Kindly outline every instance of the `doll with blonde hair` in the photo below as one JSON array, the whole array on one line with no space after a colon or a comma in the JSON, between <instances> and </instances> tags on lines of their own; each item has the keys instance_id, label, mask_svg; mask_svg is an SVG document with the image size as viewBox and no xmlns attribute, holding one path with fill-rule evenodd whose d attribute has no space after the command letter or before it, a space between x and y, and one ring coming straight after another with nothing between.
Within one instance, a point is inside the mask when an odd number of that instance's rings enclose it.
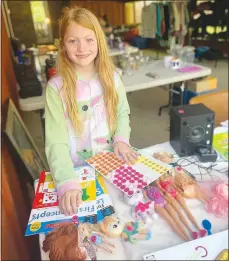
<instances>
[{"instance_id":1,"label":"doll with blonde hair","mask_svg":"<svg viewBox=\"0 0 229 261\"><path fill-rule=\"evenodd\" d=\"M86 9L74 6L64 8L60 21L60 39L57 63L57 75L49 80L46 90L45 123L45 133L46 143L45 148L50 170L53 175L59 199L59 206L62 212L66 215L72 215L77 212L77 208L80 204L82 194L74 168L84 164L88 158L97 153L114 147L114 152L122 157L127 163L131 163L137 158L137 154L131 147L129 143L130 132L129 119L129 107L124 87L119 75L115 68L109 55L105 35L97 19L91 12Z\"/></svg>"}]
</instances>

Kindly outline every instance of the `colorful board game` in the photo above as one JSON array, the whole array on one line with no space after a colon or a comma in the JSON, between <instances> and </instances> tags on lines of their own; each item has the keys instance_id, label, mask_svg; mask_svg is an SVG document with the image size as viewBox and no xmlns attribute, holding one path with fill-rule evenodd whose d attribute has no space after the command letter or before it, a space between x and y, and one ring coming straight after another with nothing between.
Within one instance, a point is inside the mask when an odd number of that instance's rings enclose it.
<instances>
[{"instance_id":1,"label":"colorful board game","mask_svg":"<svg viewBox=\"0 0 229 261\"><path fill-rule=\"evenodd\" d=\"M95 170L87 165L75 169L76 174L83 192L82 197L83 202L78 209L78 212L72 216L66 216L62 214L58 206L59 204L57 194L52 175L50 172L41 172L37 187L32 209L26 231L25 235L28 236L43 233L47 233L62 223L69 222L73 222L77 225L79 222L83 223L88 222L94 224L100 222L106 217L115 213L110 195L108 193L103 179L101 176L95 177Z\"/></svg>"},{"instance_id":2,"label":"colorful board game","mask_svg":"<svg viewBox=\"0 0 229 261\"><path fill-rule=\"evenodd\" d=\"M65 222L74 221L75 223L80 222L84 222L97 223L96 195L96 186L95 173L94 169L89 166L84 166L75 169L76 175L78 179L83 192L82 197L83 202L79 208L77 213L72 216L66 216L62 214L58 206L59 204L57 196L57 192L55 187L52 175L50 172L41 172L37 188L36 193L28 223L25 235L27 236L30 235L49 232L56 226L61 223Z\"/></svg>"},{"instance_id":3,"label":"colorful board game","mask_svg":"<svg viewBox=\"0 0 229 261\"><path fill-rule=\"evenodd\" d=\"M138 189L142 189L157 179L162 175L168 172L172 167L148 155L139 155L137 161L132 165L127 165L124 161L120 159L113 153L109 151L105 151L100 153L99 153L87 160L88 164L90 164L97 171L123 192L129 196L131 196L136 193Z\"/></svg>"}]
</instances>

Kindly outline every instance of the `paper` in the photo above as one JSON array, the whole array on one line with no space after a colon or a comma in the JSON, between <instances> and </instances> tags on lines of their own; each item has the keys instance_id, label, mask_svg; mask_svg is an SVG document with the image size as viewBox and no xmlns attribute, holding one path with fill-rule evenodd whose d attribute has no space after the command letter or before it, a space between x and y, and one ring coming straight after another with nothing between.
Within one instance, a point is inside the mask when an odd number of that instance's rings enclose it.
<instances>
[{"instance_id":1,"label":"paper","mask_svg":"<svg viewBox=\"0 0 229 261\"><path fill-rule=\"evenodd\" d=\"M120 190L124 193L130 197L134 194L140 189L145 187L157 179L162 175L168 172L171 168L171 166L160 161L155 159L148 155L139 155L139 156L135 163L130 166L120 159L113 153L109 151L105 151L100 153L99 153L87 160L90 165Z\"/></svg>"},{"instance_id":2,"label":"paper","mask_svg":"<svg viewBox=\"0 0 229 261\"><path fill-rule=\"evenodd\" d=\"M221 232L208 236L201 238L182 244L166 249L145 255L143 257L144 260L216 260L217 257L223 250L228 249L228 230Z\"/></svg>"},{"instance_id":3,"label":"paper","mask_svg":"<svg viewBox=\"0 0 229 261\"><path fill-rule=\"evenodd\" d=\"M84 222L97 223L96 195L96 182L95 173L94 169L89 166L83 166L75 169L76 177L78 178L80 185L82 189L82 198L83 202L78 209L77 213L72 216L66 216L60 212L56 189L54 183L52 175L50 172L42 172L40 175L39 181L36 193L28 223L25 235L27 236L35 234L46 233L50 231L61 223L66 222L75 222L76 224L79 222Z\"/></svg>"},{"instance_id":4,"label":"paper","mask_svg":"<svg viewBox=\"0 0 229 261\"><path fill-rule=\"evenodd\" d=\"M218 133L214 134L213 139L213 146L217 151L224 159L228 161L228 132L223 132L225 133Z\"/></svg>"}]
</instances>

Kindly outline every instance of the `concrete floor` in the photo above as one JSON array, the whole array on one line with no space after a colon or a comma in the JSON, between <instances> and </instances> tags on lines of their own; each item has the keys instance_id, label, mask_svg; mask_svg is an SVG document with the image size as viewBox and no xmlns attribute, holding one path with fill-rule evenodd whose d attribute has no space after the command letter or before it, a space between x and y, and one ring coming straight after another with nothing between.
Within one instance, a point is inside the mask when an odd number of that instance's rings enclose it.
<instances>
[{"instance_id":1,"label":"concrete floor","mask_svg":"<svg viewBox=\"0 0 229 261\"><path fill-rule=\"evenodd\" d=\"M142 148L168 141L169 139L169 120L168 109L164 109L161 116L158 116L158 110L160 106L167 104L168 98L168 93L167 88L159 88L148 89L131 93L127 95L130 106L131 111L131 115L130 119L132 132L130 141L133 147ZM24 121L42 154L44 154L44 144L43 133L40 120L40 116L38 112L26 112L24 115ZM218 79L218 89L220 90L228 88L228 61L220 61L215 69L214 66L214 62L205 61L200 64L213 68L212 69L213 71L212 75ZM146 50L145 53L154 57L156 57L154 53ZM160 54L160 58L162 58L164 54Z\"/></svg>"}]
</instances>

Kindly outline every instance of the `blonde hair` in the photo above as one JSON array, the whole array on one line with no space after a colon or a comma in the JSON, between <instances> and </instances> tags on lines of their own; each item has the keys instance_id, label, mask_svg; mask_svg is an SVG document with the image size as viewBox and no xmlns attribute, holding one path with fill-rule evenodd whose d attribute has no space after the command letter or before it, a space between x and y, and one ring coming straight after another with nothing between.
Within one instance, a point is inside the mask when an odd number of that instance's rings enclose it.
<instances>
[{"instance_id":1,"label":"blonde hair","mask_svg":"<svg viewBox=\"0 0 229 261\"><path fill-rule=\"evenodd\" d=\"M115 67L109 55L105 35L95 15L85 8L80 8L76 6L71 7L65 7L59 24L60 42L57 63L57 73L63 77L63 85L61 89L66 103L68 114L76 131L80 134L83 130L82 126L83 126L82 122L80 121L77 104L75 99L77 92L77 79L74 65L68 57L63 49L64 45L64 38L67 27L72 21L86 28L93 30L97 39L98 49L98 53L95 59L95 64L99 77L101 83L103 87L104 101L107 113L108 125L111 132L114 132L116 127L117 121L116 119L117 113L118 96L114 84L114 75Z\"/></svg>"}]
</instances>

